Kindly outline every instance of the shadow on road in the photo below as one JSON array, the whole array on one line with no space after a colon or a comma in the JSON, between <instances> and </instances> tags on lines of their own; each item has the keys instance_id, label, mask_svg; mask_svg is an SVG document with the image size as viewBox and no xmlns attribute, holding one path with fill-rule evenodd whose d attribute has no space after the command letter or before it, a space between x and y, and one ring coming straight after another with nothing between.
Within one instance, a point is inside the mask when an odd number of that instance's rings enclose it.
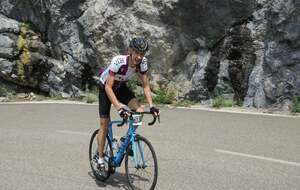
<instances>
[{"instance_id":1,"label":"shadow on road","mask_svg":"<svg viewBox=\"0 0 300 190\"><path fill-rule=\"evenodd\" d=\"M88 175L94 179L96 184L100 187L105 187L110 186L115 187L119 189L130 190L130 187L127 180L126 175L122 173L116 172L110 176L108 180L104 182L100 181L97 180L94 176L92 171L91 171L87 173L89 174Z\"/></svg>"}]
</instances>

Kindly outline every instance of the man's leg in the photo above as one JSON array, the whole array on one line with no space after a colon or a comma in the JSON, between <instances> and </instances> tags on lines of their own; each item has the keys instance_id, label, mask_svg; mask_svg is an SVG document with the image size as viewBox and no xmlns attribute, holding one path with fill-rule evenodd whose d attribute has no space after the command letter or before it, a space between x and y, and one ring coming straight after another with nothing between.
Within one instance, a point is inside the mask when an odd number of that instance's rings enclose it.
<instances>
[{"instance_id":1,"label":"man's leg","mask_svg":"<svg viewBox=\"0 0 300 190\"><path fill-rule=\"evenodd\" d=\"M143 112L144 111L144 107L140 105L137 99L138 98L132 98L128 103L128 107L132 110L134 110L138 112Z\"/></svg>"},{"instance_id":2,"label":"man's leg","mask_svg":"<svg viewBox=\"0 0 300 190\"><path fill-rule=\"evenodd\" d=\"M128 106L131 110L136 110L134 111L142 112L144 110L142 106L139 103L133 92L128 88L126 84L123 84L118 91L118 93L116 93L116 95L119 101L120 101L124 104Z\"/></svg>"},{"instance_id":3,"label":"man's leg","mask_svg":"<svg viewBox=\"0 0 300 190\"><path fill-rule=\"evenodd\" d=\"M104 157L103 152L106 140L107 133L108 129L108 125L110 120L110 113L111 103L108 98L104 89L100 88L99 91L99 110L100 122L100 126L97 137L98 149L99 154L98 165L99 169L103 170L104 169Z\"/></svg>"},{"instance_id":4,"label":"man's leg","mask_svg":"<svg viewBox=\"0 0 300 190\"><path fill-rule=\"evenodd\" d=\"M98 145L99 157L103 159L104 155L103 154L104 147L105 145L106 139L108 128L109 118L100 118L100 128L98 132L97 141L98 139Z\"/></svg>"}]
</instances>

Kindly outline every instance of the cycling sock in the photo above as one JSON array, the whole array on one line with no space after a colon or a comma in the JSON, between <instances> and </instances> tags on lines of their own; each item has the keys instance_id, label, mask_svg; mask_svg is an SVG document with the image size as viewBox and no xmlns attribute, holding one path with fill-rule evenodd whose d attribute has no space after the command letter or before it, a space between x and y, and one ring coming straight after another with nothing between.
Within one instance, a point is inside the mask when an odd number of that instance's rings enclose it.
<instances>
[{"instance_id":1,"label":"cycling sock","mask_svg":"<svg viewBox=\"0 0 300 190\"><path fill-rule=\"evenodd\" d=\"M100 157L99 157L97 161L98 164L103 164L104 163L104 159Z\"/></svg>"}]
</instances>

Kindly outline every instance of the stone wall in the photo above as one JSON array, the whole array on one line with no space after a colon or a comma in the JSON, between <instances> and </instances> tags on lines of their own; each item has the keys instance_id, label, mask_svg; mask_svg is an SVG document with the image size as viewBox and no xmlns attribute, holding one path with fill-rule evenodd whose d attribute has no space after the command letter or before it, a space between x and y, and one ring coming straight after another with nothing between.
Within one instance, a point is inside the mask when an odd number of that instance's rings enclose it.
<instances>
[{"instance_id":1,"label":"stone wall","mask_svg":"<svg viewBox=\"0 0 300 190\"><path fill-rule=\"evenodd\" d=\"M34 0L23 1L3 0L0 3L0 77L17 85L33 88L49 94L75 97L82 96L85 89L94 85L93 76L97 75L99 68L109 64L110 60L114 55L126 53L129 40L133 37L139 35L145 36L150 43L150 50L147 55L150 64L151 84L153 89L162 88L175 92L177 99L191 99L195 101L202 101L221 94L227 98L232 98L240 104L245 106L264 107L276 106L282 109L289 109L292 97L300 95L300 61L299 46L300 24L299 2L292 0L226 0L222 1L214 0L103 0L62 0L58 1Z\"/></svg>"}]
</instances>

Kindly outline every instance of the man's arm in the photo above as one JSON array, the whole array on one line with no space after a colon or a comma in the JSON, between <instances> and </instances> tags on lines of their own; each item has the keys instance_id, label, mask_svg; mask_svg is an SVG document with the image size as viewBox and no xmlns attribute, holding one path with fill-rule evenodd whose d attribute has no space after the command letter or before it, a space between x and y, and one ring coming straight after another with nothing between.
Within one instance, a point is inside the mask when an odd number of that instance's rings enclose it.
<instances>
[{"instance_id":1,"label":"man's arm","mask_svg":"<svg viewBox=\"0 0 300 190\"><path fill-rule=\"evenodd\" d=\"M109 75L106 81L105 88L106 93L111 102L117 110L118 110L122 108L121 105L115 95L115 93L114 93L112 88L114 83L114 75L109 74Z\"/></svg>"},{"instance_id":2,"label":"man's arm","mask_svg":"<svg viewBox=\"0 0 300 190\"><path fill-rule=\"evenodd\" d=\"M149 105L149 107L153 107L153 104L151 92L149 81L147 74L148 73L143 73L145 74L139 74L139 76L142 82L143 86L144 93L147 101Z\"/></svg>"}]
</instances>

